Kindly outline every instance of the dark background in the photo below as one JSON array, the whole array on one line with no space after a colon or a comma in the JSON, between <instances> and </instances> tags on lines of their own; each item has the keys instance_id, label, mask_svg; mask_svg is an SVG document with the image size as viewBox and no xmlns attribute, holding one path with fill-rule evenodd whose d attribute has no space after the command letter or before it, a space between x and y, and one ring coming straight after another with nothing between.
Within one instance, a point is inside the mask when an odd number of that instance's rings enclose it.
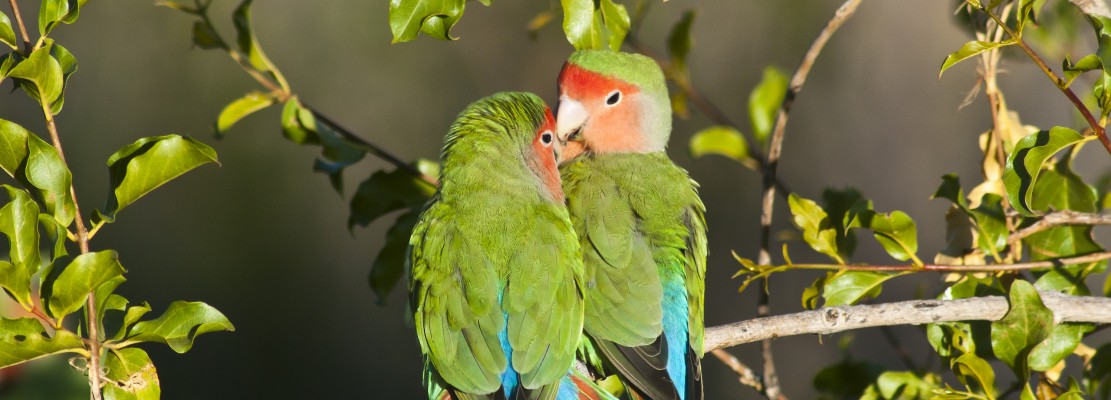
<instances>
[{"instance_id":1,"label":"dark background","mask_svg":"<svg viewBox=\"0 0 1111 400\"><path fill-rule=\"evenodd\" d=\"M105 159L115 150L143 136L181 132L214 146L223 165L201 167L131 206L97 236L93 249L118 249L130 280L119 290L134 302L149 300L157 314L176 299L205 301L225 312L238 331L203 335L191 352L179 356L163 346L145 346L152 352L166 399L325 398L418 398L422 395L419 354L400 289L379 307L365 279L392 217L351 233L346 229L347 201L355 185L386 163L369 158L347 173L348 196L341 199L311 167L317 148L300 147L281 139L277 106L240 122L223 141L212 138L211 125L223 105L257 87L224 53L191 48L191 17L144 1L94 1L84 7L77 25L58 27L54 36L78 57L79 69L68 86L65 110L57 119L83 209L88 213L108 195ZM919 222L920 257L929 261L944 242L945 201L928 200L944 173L959 173L967 191L979 181L977 135L990 127L990 114L983 96L962 111L957 108L977 79L973 62L956 66L938 80L940 61L970 38L953 20L953 1L867 1L826 47L792 112L779 174L800 196L817 199L825 187L855 187L874 200L878 211L904 210ZM474 99L503 90L531 90L554 104L556 74L571 50L556 20L532 42L523 29L533 15L559 2L498 1L490 9L471 1L451 43L423 37L411 43L391 45L386 1L256 1L253 21L264 49L304 100L354 131L408 159L437 157L443 136L457 112ZM742 126L747 126L746 98L768 64L791 70L840 2L675 0L655 6L643 27L643 40L663 52L668 30L686 8L698 9L690 63L695 84ZM670 154L701 183L709 220L711 253L707 278L707 326L755 317L756 287L738 295L732 251L750 259L757 256L760 176L724 158L690 159L687 139L710 122L696 113L690 120L676 120ZM1042 127L1076 124L1070 105L1029 61L1010 56L1001 83L1011 108L1020 112L1024 122ZM810 378L822 367L840 359L837 337L780 338L774 345L785 393L796 400L816 397ZM818 274L792 271L772 278L773 313L799 311L801 292ZM711 357L704 361L708 398L755 398L755 392L738 384L732 373ZM894 369L905 369L878 330L858 331L850 353ZM41 112L25 95L0 93L0 115L43 135ZM879 301L935 296L940 275L922 274L892 280ZM931 355L920 328L902 327L893 330L921 365ZM1083 152L1077 169L1091 180L1108 169L1107 155L1094 144ZM212 14L226 38L234 38L229 17L237 2L217 1ZM862 237L856 262L891 262L870 238ZM785 201L776 202L775 231L791 231ZM788 244L796 261L821 260L799 241ZM758 344L732 349L759 371ZM37 3L24 1L25 18L33 25ZM1095 49L1088 39L1073 59Z\"/></svg>"}]
</instances>

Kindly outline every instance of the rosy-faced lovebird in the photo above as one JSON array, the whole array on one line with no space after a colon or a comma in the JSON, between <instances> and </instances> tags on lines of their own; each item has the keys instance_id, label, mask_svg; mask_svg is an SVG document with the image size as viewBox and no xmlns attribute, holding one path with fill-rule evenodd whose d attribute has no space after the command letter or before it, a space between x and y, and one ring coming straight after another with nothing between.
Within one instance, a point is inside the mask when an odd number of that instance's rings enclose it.
<instances>
[{"instance_id":1,"label":"rosy-faced lovebird","mask_svg":"<svg viewBox=\"0 0 1111 400\"><path fill-rule=\"evenodd\" d=\"M703 352L703 318L705 266L707 251L704 207L697 193L697 184L667 157L665 149L671 130L671 109L664 76L655 62L646 56L603 50L586 50L573 53L559 74L559 105L557 113L557 134L561 141L568 140L560 166L569 212L584 252L585 307L585 340L581 356L597 375L617 374L635 394L651 399L675 399L694 400L703 398L700 363Z\"/></svg>"},{"instance_id":2,"label":"rosy-faced lovebird","mask_svg":"<svg viewBox=\"0 0 1111 400\"><path fill-rule=\"evenodd\" d=\"M557 163L560 147L554 133L555 122L550 110L540 98L530 93L498 93L469 105L449 129L442 152L440 187L425 207L410 239L409 256L410 280L409 301L420 347L425 358L425 379L430 399L552 399L607 398L605 394L584 394L598 389L571 368L583 323L582 254L564 203Z\"/></svg>"}]
</instances>

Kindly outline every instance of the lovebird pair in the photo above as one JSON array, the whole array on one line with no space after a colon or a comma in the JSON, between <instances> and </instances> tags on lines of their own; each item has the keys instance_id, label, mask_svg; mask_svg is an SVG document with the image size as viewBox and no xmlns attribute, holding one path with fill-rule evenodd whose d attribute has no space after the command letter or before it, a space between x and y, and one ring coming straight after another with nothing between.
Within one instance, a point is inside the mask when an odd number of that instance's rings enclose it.
<instances>
[{"instance_id":1,"label":"lovebird pair","mask_svg":"<svg viewBox=\"0 0 1111 400\"><path fill-rule=\"evenodd\" d=\"M560 74L558 121L540 98L530 93L499 93L471 104L460 115L448 133L441 157L441 186L425 208L410 240L410 305L426 367L425 379L430 399L615 399L613 395L593 382L615 374L621 383L615 391L620 398L697 400L703 397L700 364L703 347L703 306L706 241L705 209L687 172L672 163L664 151L671 131L671 109L664 76L654 61L640 55L601 50L574 52Z\"/></svg>"}]
</instances>

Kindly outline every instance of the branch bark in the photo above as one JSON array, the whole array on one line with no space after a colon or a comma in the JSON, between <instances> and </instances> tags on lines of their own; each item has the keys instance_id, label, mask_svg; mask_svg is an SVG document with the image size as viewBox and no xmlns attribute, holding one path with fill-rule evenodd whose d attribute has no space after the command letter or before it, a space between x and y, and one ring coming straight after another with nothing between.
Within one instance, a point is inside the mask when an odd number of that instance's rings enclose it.
<instances>
[{"instance_id":1,"label":"branch bark","mask_svg":"<svg viewBox=\"0 0 1111 400\"><path fill-rule=\"evenodd\" d=\"M705 350L710 351L758 341L807 334L829 334L862 328L978 320L996 321L1002 318L1008 310L1008 300L1001 296L989 296L955 300L919 300L882 304L832 307L786 315L759 318L707 328L705 336ZM1081 322L1103 324L1111 324L1111 297L1071 296L1055 292L1040 292L1041 298L1046 307L1052 310L1056 322Z\"/></svg>"},{"instance_id":2,"label":"branch bark","mask_svg":"<svg viewBox=\"0 0 1111 400\"><path fill-rule=\"evenodd\" d=\"M1111 215L1107 214L1082 213L1074 211L1065 210L1046 214L1037 222L1012 234L1008 238L1008 243L1014 243L1033 234L1058 226L1065 225L1111 225Z\"/></svg>"}]
</instances>

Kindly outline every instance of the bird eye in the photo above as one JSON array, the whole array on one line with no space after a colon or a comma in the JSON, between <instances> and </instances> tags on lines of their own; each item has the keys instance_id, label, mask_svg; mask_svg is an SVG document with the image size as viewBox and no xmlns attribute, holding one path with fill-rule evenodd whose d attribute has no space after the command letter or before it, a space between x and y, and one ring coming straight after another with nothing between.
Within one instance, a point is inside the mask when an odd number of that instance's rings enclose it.
<instances>
[{"instance_id":1,"label":"bird eye","mask_svg":"<svg viewBox=\"0 0 1111 400\"><path fill-rule=\"evenodd\" d=\"M541 136L541 142L545 145L549 145L552 143L553 139L553 134L549 131L545 131Z\"/></svg>"},{"instance_id":2,"label":"bird eye","mask_svg":"<svg viewBox=\"0 0 1111 400\"><path fill-rule=\"evenodd\" d=\"M613 106L620 102L621 98L621 94L620 90L615 90L609 94L606 99L606 104L609 106Z\"/></svg>"}]
</instances>

